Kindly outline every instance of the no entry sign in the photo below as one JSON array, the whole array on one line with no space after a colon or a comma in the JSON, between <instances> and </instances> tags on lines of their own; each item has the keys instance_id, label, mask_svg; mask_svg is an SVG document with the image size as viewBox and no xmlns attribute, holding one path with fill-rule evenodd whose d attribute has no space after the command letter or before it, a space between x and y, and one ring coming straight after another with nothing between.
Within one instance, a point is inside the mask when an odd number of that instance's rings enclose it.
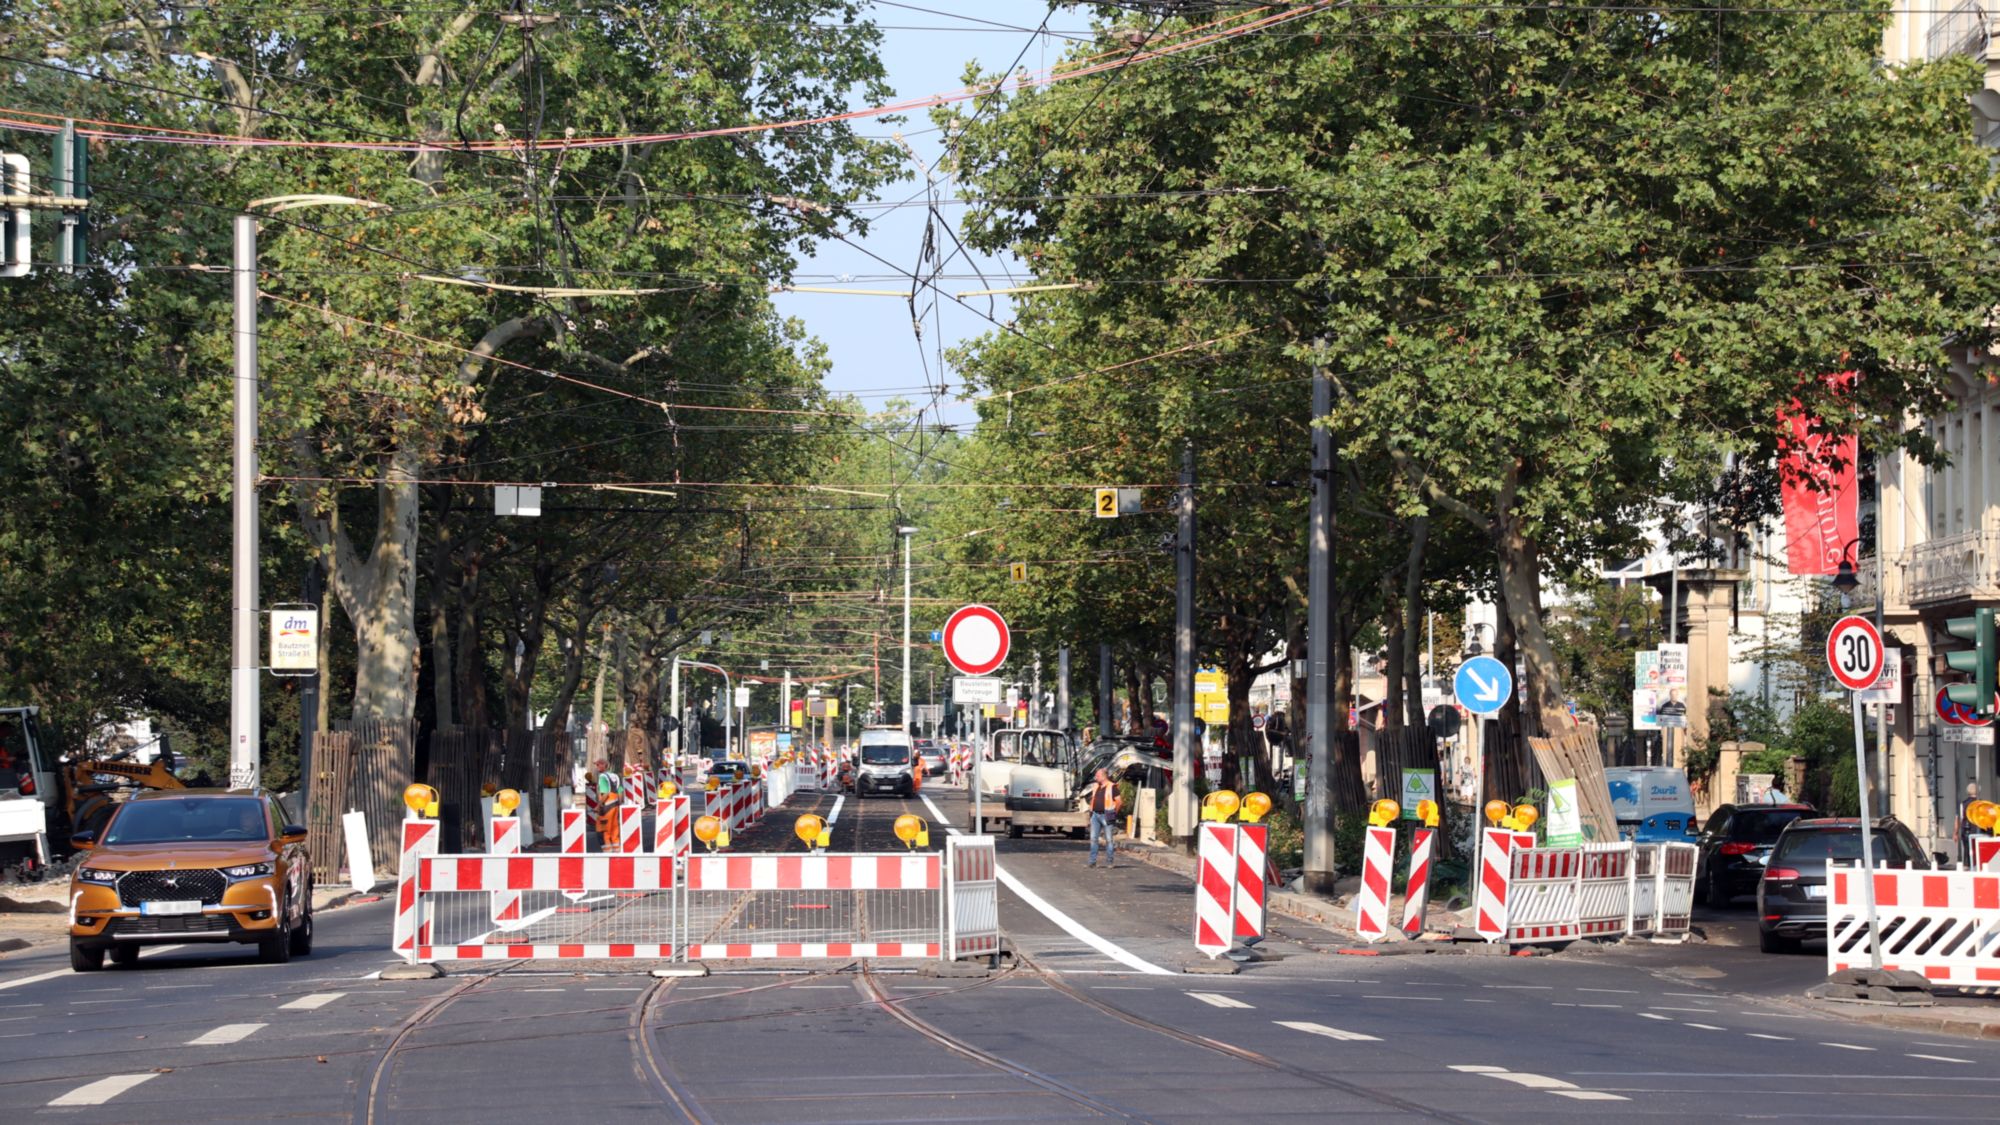
<instances>
[{"instance_id":1,"label":"no entry sign","mask_svg":"<svg viewBox=\"0 0 2000 1125\"><path fill-rule=\"evenodd\" d=\"M975 604L963 607L951 615L942 631L942 643L945 656L955 669L967 676L983 676L999 668L1007 657L1010 645L1010 633L1004 618L996 611L987 606Z\"/></svg>"},{"instance_id":2,"label":"no entry sign","mask_svg":"<svg viewBox=\"0 0 2000 1125\"><path fill-rule=\"evenodd\" d=\"M1863 691L1873 687L1882 672L1884 646L1880 633L1867 618L1857 615L1849 615L1838 620L1829 633L1826 645L1827 659L1834 678L1843 686L1854 691Z\"/></svg>"}]
</instances>

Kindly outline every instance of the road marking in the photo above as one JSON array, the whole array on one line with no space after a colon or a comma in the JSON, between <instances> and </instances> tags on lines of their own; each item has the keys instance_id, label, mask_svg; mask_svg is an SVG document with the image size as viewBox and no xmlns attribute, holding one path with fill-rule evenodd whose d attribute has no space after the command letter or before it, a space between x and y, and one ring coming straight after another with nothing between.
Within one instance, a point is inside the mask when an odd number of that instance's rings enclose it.
<instances>
[{"instance_id":1,"label":"road marking","mask_svg":"<svg viewBox=\"0 0 2000 1125\"><path fill-rule=\"evenodd\" d=\"M1410 1001L1440 1002L1445 998L1439 997L1403 995L1368 994L1364 994L1362 998L1370 998Z\"/></svg>"},{"instance_id":2,"label":"road marking","mask_svg":"<svg viewBox=\"0 0 2000 1125\"><path fill-rule=\"evenodd\" d=\"M1379 1037L1357 1032L1346 1031L1311 1022L1287 1021L1273 1021L1278 1025L1294 1030L1342 1041L1381 1041Z\"/></svg>"},{"instance_id":3,"label":"road marking","mask_svg":"<svg viewBox=\"0 0 2000 1125\"><path fill-rule=\"evenodd\" d=\"M1647 1018L1651 1019L1671 1022L1671 1017L1649 1012L1639 1012L1638 1015L1642 1018Z\"/></svg>"},{"instance_id":4,"label":"road marking","mask_svg":"<svg viewBox=\"0 0 2000 1125\"><path fill-rule=\"evenodd\" d=\"M619 987L586 987L583 991L590 992L611 992L642 991L640 987L621 986Z\"/></svg>"},{"instance_id":5,"label":"road marking","mask_svg":"<svg viewBox=\"0 0 2000 1125\"><path fill-rule=\"evenodd\" d=\"M1176 975L1171 971L1143 959L1116 945L1080 924L1063 912L1042 899L996 861L995 872L1000 883L1046 918L1060 927L1072 937L1089 945L1100 953L1131 968L1150 975ZM926 794L919 793L919 798L940 824L944 824L951 835L959 833Z\"/></svg>"},{"instance_id":6,"label":"road marking","mask_svg":"<svg viewBox=\"0 0 2000 1125\"><path fill-rule=\"evenodd\" d=\"M1550 1090L1551 1093L1571 1099L1585 1101L1629 1101L1629 1097L1598 1091L1574 1090Z\"/></svg>"},{"instance_id":7,"label":"road marking","mask_svg":"<svg viewBox=\"0 0 2000 1125\"><path fill-rule=\"evenodd\" d=\"M1187 991L1186 995L1201 1001L1213 1007L1223 1008L1251 1009L1255 1006L1232 997L1218 993L1194 991Z\"/></svg>"},{"instance_id":8,"label":"road marking","mask_svg":"<svg viewBox=\"0 0 2000 1125\"><path fill-rule=\"evenodd\" d=\"M1716 1010L1700 1008L1674 1007L1652 1005L1650 1010L1668 1012L1687 1012L1707 1014L1717 1014Z\"/></svg>"},{"instance_id":9,"label":"road marking","mask_svg":"<svg viewBox=\"0 0 2000 1125\"><path fill-rule=\"evenodd\" d=\"M1856 1051L1872 1051L1876 1049L1870 1047L1831 1042L1827 1042L1820 1045L1841 1049Z\"/></svg>"},{"instance_id":10,"label":"road marking","mask_svg":"<svg viewBox=\"0 0 2000 1125\"><path fill-rule=\"evenodd\" d=\"M1907 1057L1943 1062L1965 1064L1971 1064L1973 1060L1938 1055L1918 1053L1909 1053Z\"/></svg>"},{"instance_id":11,"label":"road marking","mask_svg":"<svg viewBox=\"0 0 2000 1125\"><path fill-rule=\"evenodd\" d=\"M1512 1072L1502 1067L1471 1064L1453 1065L1449 1068L1462 1073L1477 1074L1505 1081L1531 1089L1535 1089L1581 1101L1626 1101L1630 1099L1620 1095L1579 1089L1574 1083L1538 1074Z\"/></svg>"},{"instance_id":12,"label":"road marking","mask_svg":"<svg viewBox=\"0 0 2000 1125\"><path fill-rule=\"evenodd\" d=\"M333 992L311 994L300 997L280 1006L280 1010L314 1010L343 997L345 993Z\"/></svg>"},{"instance_id":13,"label":"road marking","mask_svg":"<svg viewBox=\"0 0 2000 1125\"><path fill-rule=\"evenodd\" d=\"M37 975L4 981L0 981L0 990L12 988L66 976L72 975L71 970L57 970Z\"/></svg>"},{"instance_id":14,"label":"road marking","mask_svg":"<svg viewBox=\"0 0 2000 1125\"><path fill-rule=\"evenodd\" d=\"M1714 994L1710 993L1665 992L1660 994L1669 997L1689 998L1710 999L1714 999Z\"/></svg>"},{"instance_id":15,"label":"road marking","mask_svg":"<svg viewBox=\"0 0 2000 1125\"><path fill-rule=\"evenodd\" d=\"M263 1023L223 1024L222 1025L188 1042L188 1046L226 1045L236 1043L268 1026Z\"/></svg>"},{"instance_id":16,"label":"road marking","mask_svg":"<svg viewBox=\"0 0 2000 1125\"><path fill-rule=\"evenodd\" d=\"M826 821L826 825L830 827L838 821L842 809L844 805L845 798L844 794L837 797L831 809Z\"/></svg>"},{"instance_id":17,"label":"road marking","mask_svg":"<svg viewBox=\"0 0 2000 1125\"><path fill-rule=\"evenodd\" d=\"M156 1077L155 1072L112 1076L89 1083L57 1098L47 1104L52 1107L101 1105L120 1094Z\"/></svg>"},{"instance_id":18,"label":"road marking","mask_svg":"<svg viewBox=\"0 0 2000 1125\"><path fill-rule=\"evenodd\" d=\"M1709 1025L1700 1023L1686 1022L1683 1026L1700 1029L1721 1031L1726 1029L1715 1025Z\"/></svg>"},{"instance_id":19,"label":"road marking","mask_svg":"<svg viewBox=\"0 0 2000 1125\"><path fill-rule=\"evenodd\" d=\"M1511 990L1552 990L1553 986L1511 985L1494 985L1490 984L1481 986L1488 989Z\"/></svg>"},{"instance_id":20,"label":"road marking","mask_svg":"<svg viewBox=\"0 0 2000 1125\"><path fill-rule=\"evenodd\" d=\"M1579 987L1575 991L1596 993L1615 994L1629 994L1634 995L1638 994L1637 990Z\"/></svg>"},{"instance_id":21,"label":"road marking","mask_svg":"<svg viewBox=\"0 0 2000 1125\"><path fill-rule=\"evenodd\" d=\"M1749 1037L1757 1038L1765 1040L1778 1041L1793 1041L1790 1037L1761 1033L1748 1033Z\"/></svg>"}]
</instances>

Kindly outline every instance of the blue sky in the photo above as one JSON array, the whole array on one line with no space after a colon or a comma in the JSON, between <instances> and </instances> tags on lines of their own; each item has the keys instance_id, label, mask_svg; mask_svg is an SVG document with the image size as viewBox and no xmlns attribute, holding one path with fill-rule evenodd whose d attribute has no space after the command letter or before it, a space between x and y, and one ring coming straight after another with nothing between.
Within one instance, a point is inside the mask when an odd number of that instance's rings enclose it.
<instances>
[{"instance_id":1,"label":"blue sky","mask_svg":"<svg viewBox=\"0 0 2000 1125\"><path fill-rule=\"evenodd\" d=\"M871 411L895 396L928 405L939 377L937 353L992 326L985 318L947 300L926 323L922 345L917 342L906 300L893 297L785 293L773 298L781 314L798 318L827 346L833 367L827 383L833 391L856 394ZM913 7L881 1L869 13L884 28L883 57L889 80L899 98L958 90L966 63L974 59L987 71L1005 67L1027 46L1021 65L1035 71L1059 61L1067 39L1053 33L1029 37L1050 9L1046 0L912 0ZM907 289L907 283L857 245L907 271L917 265L924 234L926 210L917 206L876 211L869 234L854 239L856 246L830 241L799 265L802 283L889 290ZM911 149L927 165L934 165L943 147L927 116L918 113L900 127ZM947 370L945 380L953 390L925 420L967 424L976 418L971 404L957 401L959 381ZM1090 22L1086 12L1064 6L1048 18L1050 32L1086 33ZM907 179L883 190L884 203L900 203L922 193L922 176L913 162ZM948 291L983 288L962 256L945 273L967 279L944 283ZM981 258L977 264L995 286L1005 286L1012 263ZM895 130L863 121L861 132L885 137ZM1004 298L994 298L991 314L1004 320L1008 314ZM939 209L955 225L965 208L953 205ZM955 183L940 183L939 196L955 197ZM967 299L984 313L987 301Z\"/></svg>"}]
</instances>

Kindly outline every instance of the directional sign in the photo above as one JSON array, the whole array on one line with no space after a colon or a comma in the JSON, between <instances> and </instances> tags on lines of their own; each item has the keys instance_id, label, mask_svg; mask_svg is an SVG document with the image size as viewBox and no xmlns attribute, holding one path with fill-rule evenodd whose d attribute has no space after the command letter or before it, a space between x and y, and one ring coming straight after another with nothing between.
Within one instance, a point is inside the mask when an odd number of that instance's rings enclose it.
<instances>
[{"instance_id":1,"label":"directional sign","mask_svg":"<svg viewBox=\"0 0 2000 1125\"><path fill-rule=\"evenodd\" d=\"M1829 633L1826 644L1827 659L1834 678L1843 686L1855 691L1864 691L1874 686L1882 671L1884 645L1880 634L1871 621L1859 615L1849 615L1838 620Z\"/></svg>"},{"instance_id":2,"label":"directional sign","mask_svg":"<svg viewBox=\"0 0 2000 1125\"><path fill-rule=\"evenodd\" d=\"M1010 645L1010 633L1004 618L996 611L987 606L975 604L963 607L951 615L942 631L942 644L945 656L955 669L968 676L983 676L997 669L1005 662Z\"/></svg>"},{"instance_id":3,"label":"directional sign","mask_svg":"<svg viewBox=\"0 0 2000 1125\"><path fill-rule=\"evenodd\" d=\"M1511 697L1513 688L1512 674L1502 662L1489 656L1476 656L1460 665L1454 678L1454 690L1459 704L1474 714L1489 715L1497 713Z\"/></svg>"},{"instance_id":4,"label":"directional sign","mask_svg":"<svg viewBox=\"0 0 2000 1125\"><path fill-rule=\"evenodd\" d=\"M931 643L941 643L943 638L943 630L932 630L930 633L930 639Z\"/></svg>"}]
</instances>

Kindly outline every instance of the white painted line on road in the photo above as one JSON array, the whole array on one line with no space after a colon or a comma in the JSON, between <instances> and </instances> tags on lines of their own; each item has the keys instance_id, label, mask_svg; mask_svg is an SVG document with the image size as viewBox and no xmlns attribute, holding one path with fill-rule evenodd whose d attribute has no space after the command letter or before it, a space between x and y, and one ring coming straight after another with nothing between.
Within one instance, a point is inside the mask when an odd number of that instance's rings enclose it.
<instances>
[{"instance_id":1,"label":"white painted line on road","mask_svg":"<svg viewBox=\"0 0 2000 1125\"><path fill-rule=\"evenodd\" d=\"M1918 1053L1908 1053L1908 1057L1949 1063L1970 1064L1973 1060L1938 1055Z\"/></svg>"},{"instance_id":2,"label":"white painted line on road","mask_svg":"<svg viewBox=\"0 0 2000 1125\"><path fill-rule=\"evenodd\" d=\"M1721 1031L1726 1029L1715 1025L1690 1022L1686 1022L1684 1026L1699 1029Z\"/></svg>"},{"instance_id":3,"label":"white painted line on road","mask_svg":"<svg viewBox=\"0 0 2000 1125\"><path fill-rule=\"evenodd\" d=\"M1715 1009L1676 1007L1652 1005L1648 1007L1653 1011L1696 1013L1707 1014L1718 1014Z\"/></svg>"},{"instance_id":4,"label":"white painted line on road","mask_svg":"<svg viewBox=\"0 0 2000 1125\"><path fill-rule=\"evenodd\" d=\"M1580 987L1575 991L1584 992L1614 994L1627 994L1634 995L1639 994L1637 990Z\"/></svg>"},{"instance_id":5,"label":"white painted line on road","mask_svg":"<svg viewBox=\"0 0 2000 1125\"><path fill-rule=\"evenodd\" d=\"M1273 1021L1279 1025L1294 1030L1342 1041L1369 1041L1380 1042L1380 1037L1328 1027L1319 1023L1291 1021Z\"/></svg>"},{"instance_id":6,"label":"white painted line on road","mask_svg":"<svg viewBox=\"0 0 2000 1125\"><path fill-rule=\"evenodd\" d=\"M222 1025L188 1042L189 1046L227 1045L238 1042L268 1026L263 1023L223 1024Z\"/></svg>"},{"instance_id":7,"label":"white painted line on road","mask_svg":"<svg viewBox=\"0 0 2000 1125\"><path fill-rule=\"evenodd\" d=\"M826 820L826 825L830 827L837 822L844 805L845 795L840 795L836 799Z\"/></svg>"},{"instance_id":8,"label":"white painted line on road","mask_svg":"<svg viewBox=\"0 0 2000 1125\"><path fill-rule=\"evenodd\" d=\"M1870 1047L1831 1042L1827 1042L1820 1045L1841 1049L1856 1051L1872 1051L1876 1049Z\"/></svg>"},{"instance_id":9,"label":"white painted line on road","mask_svg":"<svg viewBox=\"0 0 2000 1125\"><path fill-rule=\"evenodd\" d=\"M14 979L0 982L0 990L31 984L43 981L72 975L71 970L57 970L32 976Z\"/></svg>"},{"instance_id":10,"label":"white painted line on road","mask_svg":"<svg viewBox=\"0 0 2000 1125\"><path fill-rule=\"evenodd\" d=\"M1507 990L1552 990L1554 986L1512 985L1494 985L1490 984L1481 986L1488 989Z\"/></svg>"},{"instance_id":11,"label":"white painted line on road","mask_svg":"<svg viewBox=\"0 0 2000 1125\"><path fill-rule=\"evenodd\" d=\"M1462 1073L1493 1074L1506 1073L1506 1068L1496 1066L1472 1064L1454 1064L1448 1068Z\"/></svg>"},{"instance_id":12,"label":"white painted line on road","mask_svg":"<svg viewBox=\"0 0 2000 1125\"><path fill-rule=\"evenodd\" d=\"M1213 992L1187 991L1186 995L1201 1001L1213 1007L1222 1008L1251 1009L1255 1006L1229 996Z\"/></svg>"},{"instance_id":13,"label":"white painted line on road","mask_svg":"<svg viewBox=\"0 0 2000 1125\"><path fill-rule=\"evenodd\" d=\"M1665 992L1660 994L1669 997L1685 998L1714 999L1714 994L1710 993Z\"/></svg>"},{"instance_id":14,"label":"white painted line on road","mask_svg":"<svg viewBox=\"0 0 2000 1125\"><path fill-rule=\"evenodd\" d=\"M998 880L1032 908L1073 937L1089 945L1103 955L1140 972L1153 975L1175 975L1171 971L1143 959L1099 936L1042 899L996 861L995 869ZM919 793L920 800L940 824L946 825L950 834L958 834L957 829L950 827L948 819L926 795Z\"/></svg>"},{"instance_id":15,"label":"white painted line on road","mask_svg":"<svg viewBox=\"0 0 2000 1125\"><path fill-rule=\"evenodd\" d=\"M1629 1101L1624 1096L1602 1092L1579 1089L1574 1083L1540 1074L1512 1072L1500 1067L1477 1065L1453 1065L1449 1068L1463 1073L1478 1074L1580 1101Z\"/></svg>"},{"instance_id":16,"label":"white painted line on road","mask_svg":"<svg viewBox=\"0 0 2000 1125\"><path fill-rule=\"evenodd\" d=\"M1645 1018L1671 1022L1671 1017L1649 1012L1639 1012L1638 1014L1641 1018Z\"/></svg>"},{"instance_id":17,"label":"white painted line on road","mask_svg":"<svg viewBox=\"0 0 2000 1125\"><path fill-rule=\"evenodd\" d=\"M1750 1037L1773 1041L1793 1041L1791 1037L1762 1033L1747 1033Z\"/></svg>"},{"instance_id":18,"label":"white painted line on road","mask_svg":"<svg viewBox=\"0 0 2000 1125\"><path fill-rule=\"evenodd\" d=\"M57 1098L47 1104L52 1107L81 1106L99 1106L120 1094L156 1077L155 1072L112 1076L89 1083Z\"/></svg>"},{"instance_id":19,"label":"white painted line on road","mask_svg":"<svg viewBox=\"0 0 2000 1125\"><path fill-rule=\"evenodd\" d=\"M641 987L588 987L583 990L589 992L616 992L641 991Z\"/></svg>"},{"instance_id":20,"label":"white painted line on road","mask_svg":"<svg viewBox=\"0 0 2000 1125\"><path fill-rule=\"evenodd\" d=\"M280 1006L280 1010L315 1010L343 997L345 993L333 992L311 994L300 997Z\"/></svg>"},{"instance_id":21,"label":"white painted line on road","mask_svg":"<svg viewBox=\"0 0 2000 1125\"><path fill-rule=\"evenodd\" d=\"M1363 998L1383 999L1409 1001L1441 1002L1444 998L1440 997L1399 995L1373 994L1364 994Z\"/></svg>"},{"instance_id":22,"label":"white painted line on road","mask_svg":"<svg viewBox=\"0 0 2000 1125\"><path fill-rule=\"evenodd\" d=\"M1582 1101L1630 1101L1629 1097L1598 1091L1574 1090L1551 1090L1550 1092L1559 1096Z\"/></svg>"},{"instance_id":23,"label":"white painted line on road","mask_svg":"<svg viewBox=\"0 0 2000 1125\"><path fill-rule=\"evenodd\" d=\"M376 980L381 978L381 970L377 970L364 975L358 979L367 980Z\"/></svg>"}]
</instances>

